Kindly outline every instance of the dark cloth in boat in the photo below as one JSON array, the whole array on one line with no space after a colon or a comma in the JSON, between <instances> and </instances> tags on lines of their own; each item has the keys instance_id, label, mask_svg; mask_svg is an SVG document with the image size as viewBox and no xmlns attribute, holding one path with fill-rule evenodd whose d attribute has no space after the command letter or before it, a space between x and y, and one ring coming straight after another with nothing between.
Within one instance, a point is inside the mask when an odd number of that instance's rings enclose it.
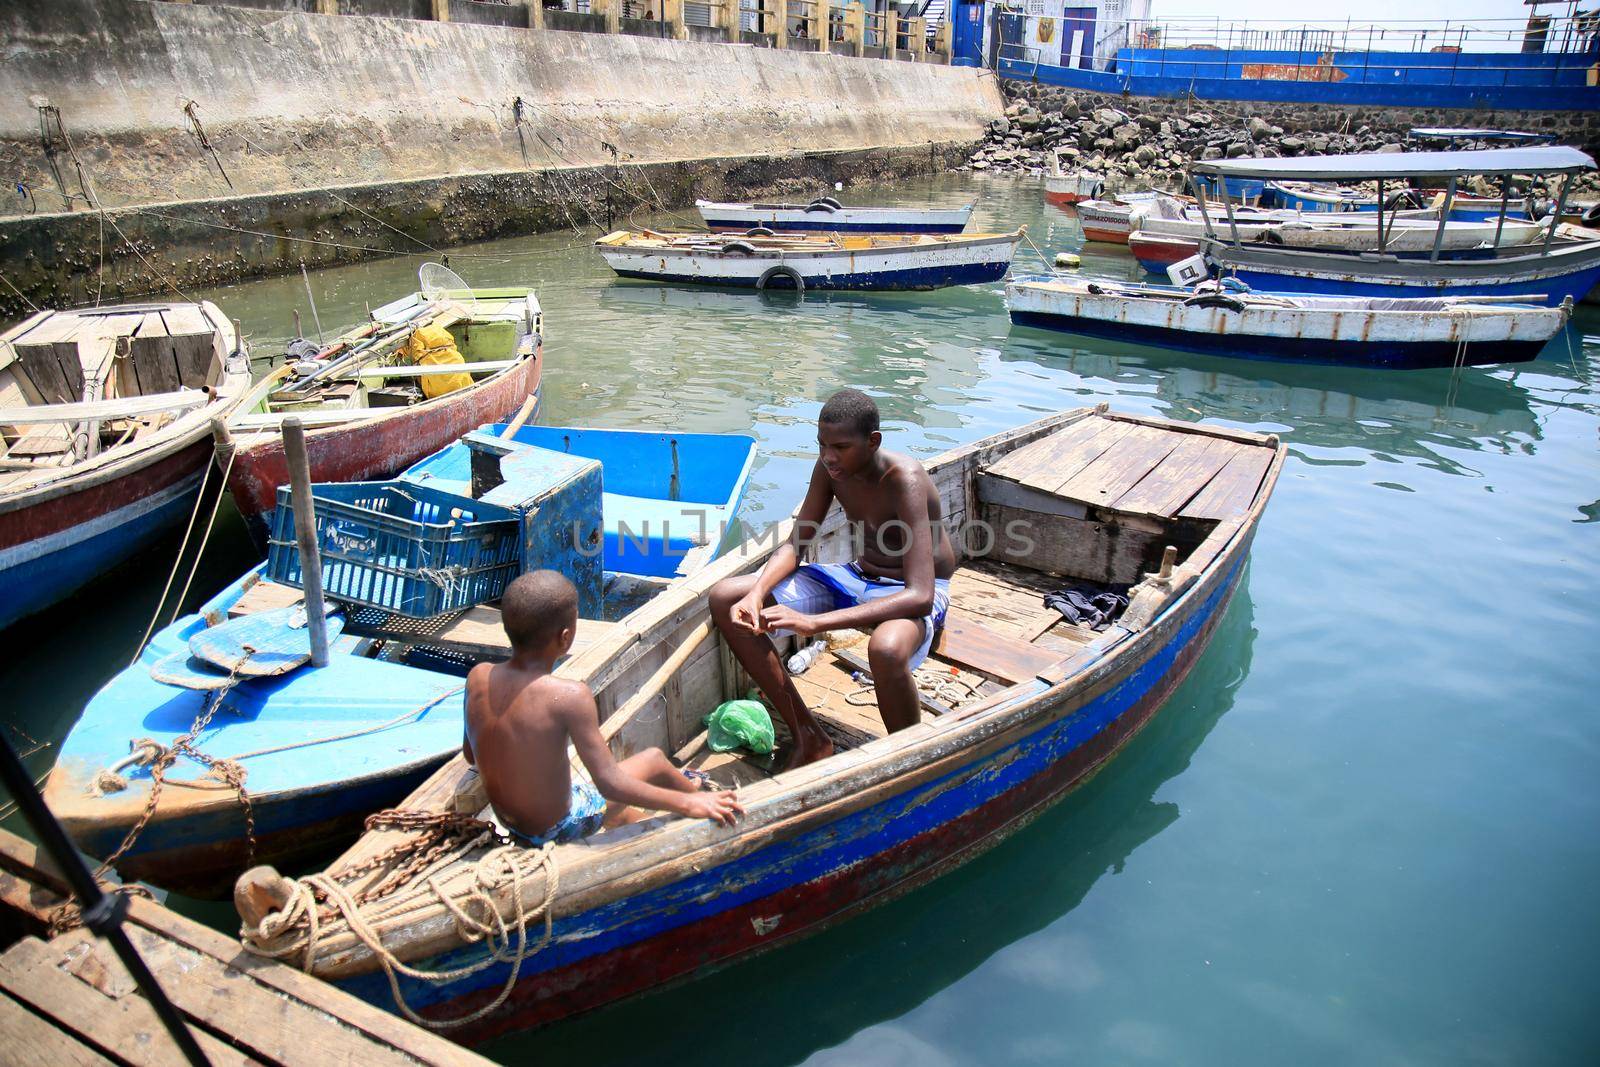
<instances>
[{"instance_id":1,"label":"dark cloth in boat","mask_svg":"<svg viewBox=\"0 0 1600 1067\"><path fill-rule=\"evenodd\" d=\"M1045 607L1056 610L1070 623L1089 626L1090 630L1099 631L1106 629L1128 607L1127 585L1104 586L1091 583L1084 583L1065 587L1045 595L1043 599Z\"/></svg>"}]
</instances>

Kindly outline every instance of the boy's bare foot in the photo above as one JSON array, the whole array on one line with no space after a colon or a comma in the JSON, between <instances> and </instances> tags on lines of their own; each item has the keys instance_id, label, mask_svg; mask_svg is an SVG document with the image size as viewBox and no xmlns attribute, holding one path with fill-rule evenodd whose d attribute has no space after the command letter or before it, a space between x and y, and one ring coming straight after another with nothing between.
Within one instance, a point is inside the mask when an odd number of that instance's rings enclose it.
<instances>
[{"instance_id":1,"label":"boy's bare foot","mask_svg":"<svg viewBox=\"0 0 1600 1067\"><path fill-rule=\"evenodd\" d=\"M797 768L829 757L835 753L833 742L819 729L815 735L804 734L796 739L787 749L786 755L777 769L779 773Z\"/></svg>"}]
</instances>

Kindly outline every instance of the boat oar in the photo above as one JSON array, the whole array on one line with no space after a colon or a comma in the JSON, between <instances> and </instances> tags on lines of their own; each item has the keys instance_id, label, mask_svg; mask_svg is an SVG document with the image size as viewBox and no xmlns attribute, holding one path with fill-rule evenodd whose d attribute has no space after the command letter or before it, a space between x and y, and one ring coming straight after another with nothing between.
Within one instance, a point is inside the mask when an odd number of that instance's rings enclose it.
<instances>
[{"instance_id":1,"label":"boat oar","mask_svg":"<svg viewBox=\"0 0 1600 1067\"><path fill-rule=\"evenodd\" d=\"M500 436L507 439L514 438L516 434L527 422L537 407L539 398L537 394L532 394L527 397L513 419L508 424Z\"/></svg>"},{"instance_id":2,"label":"boat oar","mask_svg":"<svg viewBox=\"0 0 1600 1067\"><path fill-rule=\"evenodd\" d=\"M607 718L602 727L602 732L608 739L634 715L658 695L660 691L682 667L689 658L714 631L714 625L709 620L695 628L663 663L617 711Z\"/></svg>"},{"instance_id":3,"label":"boat oar","mask_svg":"<svg viewBox=\"0 0 1600 1067\"><path fill-rule=\"evenodd\" d=\"M336 361L284 387L280 392L292 394L306 391L320 380L344 368L364 353L398 338L409 331L420 318L431 313L437 314L436 322L441 322L451 314L445 307L439 304L429 303L399 320L393 329L381 335L371 336L353 347Z\"/></svg>"}]
</instances>

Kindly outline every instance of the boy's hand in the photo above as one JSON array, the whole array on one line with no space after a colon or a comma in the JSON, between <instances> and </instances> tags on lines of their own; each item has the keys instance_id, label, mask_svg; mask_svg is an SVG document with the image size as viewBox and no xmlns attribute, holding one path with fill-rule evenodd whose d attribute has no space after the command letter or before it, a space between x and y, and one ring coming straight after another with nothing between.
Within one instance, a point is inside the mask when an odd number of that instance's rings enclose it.
<instances>
[{"instance_id":1,"label":"boy's hand","mask_svg":"<svg viewBox=\"0 0 1600 1067\"><path fill-rule=\"evenodd\" d=\"M733 605L730 616L733 623L755 633L762 632L761 619L763 599L752 591Z\"/></svg>"},{"instance_id":2,"label":"boy's hand","mask_svg":"<svg viewBox=\"0 0 1600 1067\"><path fill-rule=\"evenodd\" d=\"M712 793L701 793L685 795L681 813L687 817L708 819L725 826L731 826L744 812L743 807L737 802L735 792L729 790Z\"/></svg>"},{"instance_id":3,"label":"boy's hand","mask_svg":"<svg viewBox=\"0 0 1600 1067\"><path fill-rule=\"evenodd\" d=\"M785 605L775 605L762 609L760 616L761 630L765 632L782 629L791 631L800 636L805 637L813 636L820 631L813 616L797 612Z\"/></svg>"}]
</instances>

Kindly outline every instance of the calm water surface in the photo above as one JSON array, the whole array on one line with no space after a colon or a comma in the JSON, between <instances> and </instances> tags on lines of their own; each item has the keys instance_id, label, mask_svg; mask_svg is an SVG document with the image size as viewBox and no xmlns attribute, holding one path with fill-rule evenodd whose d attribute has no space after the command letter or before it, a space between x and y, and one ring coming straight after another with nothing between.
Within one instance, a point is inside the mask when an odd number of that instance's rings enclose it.
<instances>
[{"instance_id":1,"label":"calm water surface","mask_svg":"<svg viewBox=\"0 0 1600 1067\"><path fill-rule=\"evenodd\" d=\"M537 284L549 324L543 422L753 432L761 452L744 518L759 528L794 506L812 460L814 411L832 389L857 384L879 398L889 445L923 457L1066 407L1108 401L1119 409L1280 433L1291 452L1240 591L1206 655L1152 724L1102 775L1001 847L923 890L796 946L489 1051L503 1060L607 1064L674 1059L749 1066L795 1063L1594 1063L1599 1052L1600 721L1596 721L1600 604L1600 319L1588 311L1534 363L1503 370L1367 372L1187 356L1008 327L999 285L922 294L767 296L616 281L588 245L594 233L566 233L457 249L449 262L473 284ZM8 723L39 773L87 697L130 656L171 563L171 545L46 616L11 631L0 682L13 710ZM1077 223L1042 204L1037 184L952 178L851 194L854 199L981 199L976 229L1024 224L1048 252L1079 249ZM414 286L416 256L312 274L321 321L329 334ZM295 307L313 322L298 276L208 292L244 324L261 352L281 349ZM190 596L211 593L251 560L241 527L225 515ZM1104 249L1085 254L1084 271L1132 277L1132 259ZM185 905L226 930L227 907Z\"/></svg>"}]
</instances>

